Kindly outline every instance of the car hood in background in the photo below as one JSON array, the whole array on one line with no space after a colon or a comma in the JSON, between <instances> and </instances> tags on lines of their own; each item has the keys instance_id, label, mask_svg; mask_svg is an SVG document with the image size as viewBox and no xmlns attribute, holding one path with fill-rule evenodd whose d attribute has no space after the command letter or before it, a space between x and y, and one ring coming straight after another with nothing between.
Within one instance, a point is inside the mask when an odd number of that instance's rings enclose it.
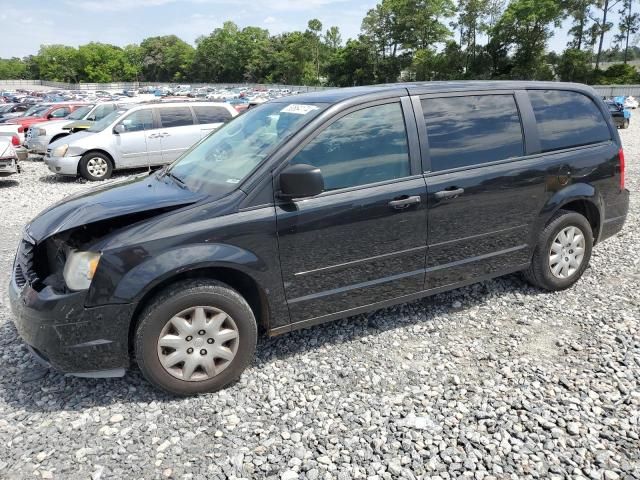
<instances>
[{"instance_id":1,"label":"car hood in background","mask_svg":"<svg viewBox=\"0 0 640 480\"><path fill-rule=\"evenodd\" d=\"M76 120L78 121L73 121L68 123L68 124L63 126L64 131L65 130L82 129L86 129L92 126L94 123L93 121L83 120Z\"/></svg>"},{"instance_id":2,"label":"car hood in background","mask_svg":"<svg viewBox=\"0 0 640 480\"><path fill-rule=\"evenodd\" d=\"M41 212L26 228L27 234L38 243L51 236L80 226L131 214L165 209L172 207L177 208L189 205L206 198L205 194L196 193L180 187L168 177L159 178L158 174L150 175L145 174L122 181L110 182L104 185L64 199Z\"/></svg>"}]
</instances>

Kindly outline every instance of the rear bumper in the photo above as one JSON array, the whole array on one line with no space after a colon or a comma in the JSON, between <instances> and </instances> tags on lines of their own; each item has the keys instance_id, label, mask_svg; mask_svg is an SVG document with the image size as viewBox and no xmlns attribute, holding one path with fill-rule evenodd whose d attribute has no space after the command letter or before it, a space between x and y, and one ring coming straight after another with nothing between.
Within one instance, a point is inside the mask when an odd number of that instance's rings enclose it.
<instances>
[{"instance_id":1,"label":"rear bumper","mask_svg":"<svg viewBox=\"0 0 640 480\"><path fill-rule=\"evenodd\" d=\"M16 159L13 158L9 159L0 159L0 177L8 176L14 174L19 173L19 168Z\"/></svg>"},{"instance_id":2,"label":"rear bumper","mask_svg":"<svg viewBox=\"0 0 640 480\"><path fill-rule=\"evenodd\" d=\"M620 195L619 201L611 205L607 205L606 210L606 218L603 222L598 242L600 242L609 238L621 231L626 220L629 208L629 190L625 189Z\"/></svg>"},{"instance_id":3,"label":"rear bumper","mask_svg":"<svg viewBox=\"0 0 640 480\"><path fill-rule=\"evenodd\" d=\"M79 292L60 294L47 287L39 292L33 289L27 284L20 288L12 277L9 288L9 296L15 324L19 334L39 361L63 372L85 377L122 376L129 365L129 326L133 309L131 305L111 305L85 309L84 301L87 292Z\"/></svg>"},{"instance_id":4,"label":"rear bumper","mask_svg":"<svg viewBox=\"0 0 640 480\"><path fill-rule=\"evenodd\" d=\"M46 153L48 143L48 139L46 140L40 138L39 136L35 138L31 138L26 141L25 146L29 152L37 153L42 155Z\"/></svg>"}]
</instances>

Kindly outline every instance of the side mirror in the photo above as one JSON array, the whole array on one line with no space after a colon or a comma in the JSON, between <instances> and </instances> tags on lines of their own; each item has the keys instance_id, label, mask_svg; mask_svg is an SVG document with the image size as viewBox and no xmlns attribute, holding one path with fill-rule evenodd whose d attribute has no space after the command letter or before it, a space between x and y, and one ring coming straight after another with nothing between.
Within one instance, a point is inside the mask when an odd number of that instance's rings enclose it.
<instances>
[{"instance_id":1,"label":"side mirror","mask_svg":"<svg viewBox=\"0 0 640 480\"><path fill-rule=\"evenodd\" d=\"M113 132L116 134L124 133L125 131L125 126L122 124L118 124L113 128Z\"/></svg>"},{"instance_id":2,"label":"side mirror","mask_svg":"<svg viewBox=\"0 0 640 480\"><path fill-rule=\"evenodd\" d=\"M87 117L86 120L89 121L94 121L96 120L95 116L89 116L91 117Z\"/></svg>"},{"instance_id":3,"label":"side mirror","mask_svg":"<svg viewBox=\"0 0 640 480\"><path fill-rule=\"evenodd\" d=\"M286 199L290 199L316 196L324 191L324 180L320 169L311 165L305 164L288 165L280 174L279 180L280 186L279 197Z\"/></svg>"}]
</instances>

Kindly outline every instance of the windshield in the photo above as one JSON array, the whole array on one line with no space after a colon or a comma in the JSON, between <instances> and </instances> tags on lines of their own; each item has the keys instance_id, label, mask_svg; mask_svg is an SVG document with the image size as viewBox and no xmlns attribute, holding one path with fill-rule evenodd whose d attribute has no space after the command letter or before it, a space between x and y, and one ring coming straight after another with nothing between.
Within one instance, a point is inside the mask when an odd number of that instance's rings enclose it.
<instances>
[{"instance_id":1,"label":"windshield","mask_svg":"<svg viewBox=\"0 0 640 480\"><path fill-rule=\"evenodd\" d=\"M80 120L84 118L93 108L95 106L91 105L87 105L79 108L66 117L67 120Z\"/></svg>"},{"instance_id":2,"label":"windshield","mask_svg":"<svg viewBox=\"0 0 640 480\"><path fill-rule=\"evenodd\" d=\"M34 106L30 108L25 112L24 116L33 116L37 115L45 111L50 107L47 105L34 105Z\"/></svg>"},{"instance_id":3,"label":"windshield","mask_svg":"<svg viewBox=\"0 0 640 480\"><path fill-rule=\"evenodd\" d=\"M100 132L108 127L129 109L123 108L119 109L114 111L109 114L100 120L95 122L91 127L85 131L92 132Z\"/></svg>"},{"instance_id":4,"label":"windshield","mask_svg":"<svg viewBox=\"0 0 640 480\"><path fill-rule=\"evenodd\" d=\"M325 104L268 103L249 111L217 130L189 151L169 168L169 173L192 190L223 194L234 190L239 183L286 139L315 117L325 108Z\"/></svg>"}]
</instances>

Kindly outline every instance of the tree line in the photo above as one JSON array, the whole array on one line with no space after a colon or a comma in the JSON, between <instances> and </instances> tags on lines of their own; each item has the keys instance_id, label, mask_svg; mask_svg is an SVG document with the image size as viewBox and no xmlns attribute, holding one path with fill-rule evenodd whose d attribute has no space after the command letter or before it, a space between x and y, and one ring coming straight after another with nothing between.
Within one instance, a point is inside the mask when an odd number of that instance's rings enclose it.
<instances>
[{"instance_id":1,"label":"tree line","mask_svg":"<svg viewBox=\"0 0 640 480\"><path fill-rule=\"evenodd\" d=\"M358 37L344 42L337 26L324 29L320 19L309 20L306 30L272 35L267 29L250 26L242 28L230 21L197 39L195 47L173 35L146 38L140 43L122 47L95 42L75 47L60 45L43 45L37 54L22 58L0 59L0 79L37 79L70 82L111 82L124 81L236 83L245 82L345 86L392 82L399 80L516 79L573 81L596 84L640 83L640 76L629 62L640 58L637 35L640 28L640 15L635 12L637 0L457 0L382 0L365 14ZM563 52L548 51L549 41L565 20L570 22L568 42ZM603 44L607 34L613 38L609 45ZM601 68L606 61L615 63L606 69ZM617 13L617 25L610 20Z\"/></svg>"}]
</instances>

